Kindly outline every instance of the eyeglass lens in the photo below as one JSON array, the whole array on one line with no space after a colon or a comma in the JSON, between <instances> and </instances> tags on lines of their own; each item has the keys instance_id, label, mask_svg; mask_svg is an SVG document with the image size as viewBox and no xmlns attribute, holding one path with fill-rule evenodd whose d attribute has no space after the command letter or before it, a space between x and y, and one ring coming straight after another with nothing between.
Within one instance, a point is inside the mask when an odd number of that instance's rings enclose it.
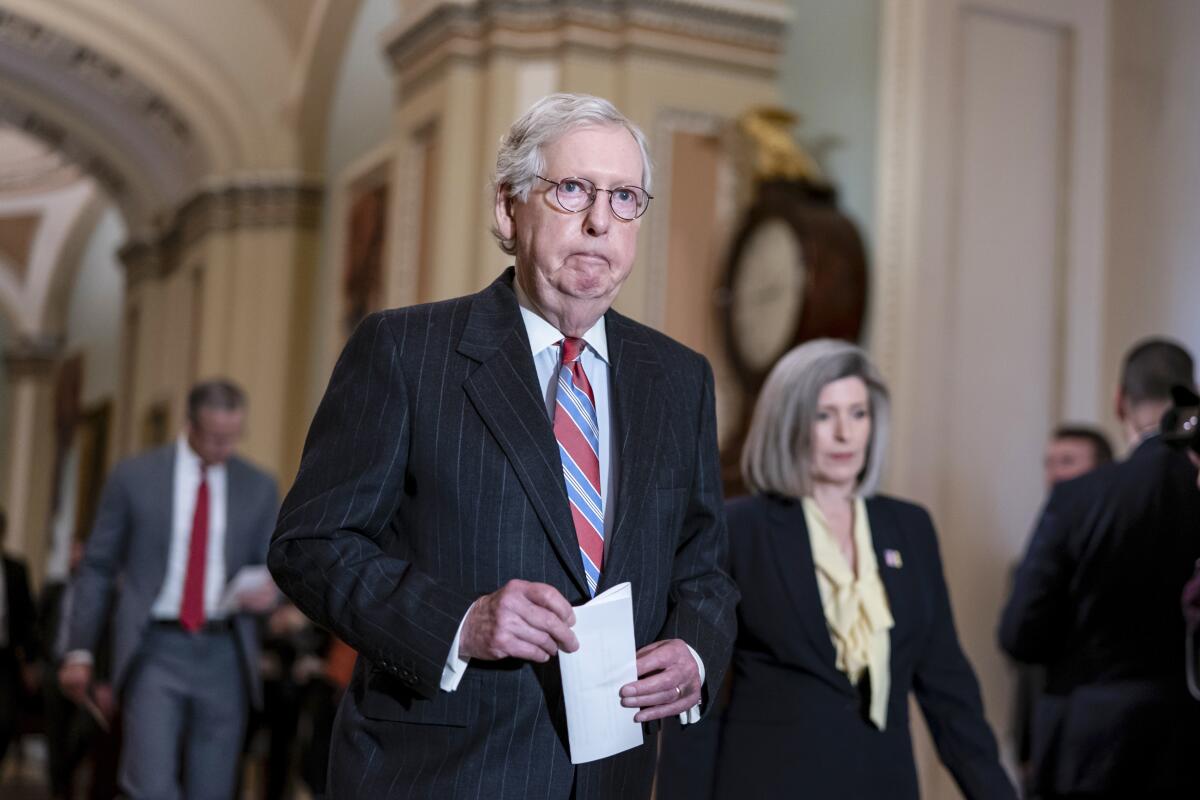
<instances>
[{"instance_id":1,"label":"eyeglass lens","mask_svg":"<svg viewBox=\"0 0 1200 800\"><path fill-rule=\"evenodd\" d=\"M588 180L580 178L568 178L558 182L556 189L556 197L561 206L567 211L578 212L587 208L593 203L598 192L603 191L608 192L610 207L615 215L626 220L636 219L645 211L650 197L640 187L619 187L609 190L599 189Z\"/></svg>"}]
</instances>

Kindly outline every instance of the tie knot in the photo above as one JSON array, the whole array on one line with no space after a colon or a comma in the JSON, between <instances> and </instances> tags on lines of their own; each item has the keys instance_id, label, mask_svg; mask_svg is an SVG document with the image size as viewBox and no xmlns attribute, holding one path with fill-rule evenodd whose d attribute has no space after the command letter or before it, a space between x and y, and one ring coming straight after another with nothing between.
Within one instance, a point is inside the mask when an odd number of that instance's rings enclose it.
<instances>
[{"instance_id":1,"label":"tie knot","mask_svg":"<svg viewBox=\"0 0 1200 800\"><path fill-rule=\"evenodd\" d=\"M562 342L562 363L567 364L574 363L580 356L585 346L584 339L572 337L566 337Z\"/></svg>"}]
</instances>

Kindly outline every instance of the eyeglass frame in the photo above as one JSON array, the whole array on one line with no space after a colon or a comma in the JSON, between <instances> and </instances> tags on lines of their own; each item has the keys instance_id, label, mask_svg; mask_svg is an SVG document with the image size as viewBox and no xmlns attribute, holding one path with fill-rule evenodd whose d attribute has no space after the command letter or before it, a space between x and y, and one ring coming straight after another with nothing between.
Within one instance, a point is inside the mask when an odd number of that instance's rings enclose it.
<instances>
[{"instance_id":1,"label":"eyeglass frame","mask_svg":"<svg viewBox=\"0 0 1200 800\"><path fill-rule=\"evenodd\" d=\"M555 186L555 194L556 202L562 210L568 213L580 213L591 208L594 204L599 192L603 191L609 193L609 206L614 216L623 221L627 222L636 220L645 214L649 207L650 201L655 198L644 187L633 185L623 185L610 189L601 188L589 179L576 176L569 176L560 181L555 181L540 175L534 175L539 179ZM613 191L636 189L645 194L647 201L643 210L632 218L626 218L616 211L613 201ZM561 189L562 184L572 181L591 186L593 191L587 193L590 201L581 208L573 210L566 207L558 194Z\"/></svg>"}]
</instances>

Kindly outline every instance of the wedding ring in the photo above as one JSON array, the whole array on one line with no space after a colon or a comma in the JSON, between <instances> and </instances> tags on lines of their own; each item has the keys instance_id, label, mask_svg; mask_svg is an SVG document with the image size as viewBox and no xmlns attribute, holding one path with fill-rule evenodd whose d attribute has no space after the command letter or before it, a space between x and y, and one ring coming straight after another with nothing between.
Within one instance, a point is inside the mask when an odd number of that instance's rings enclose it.
<instances>
[{"instance_id":1,"label":"wedding ring","mask_svg":"<svg viewBox=\"0 0 1200 800\"><path fill-rule=\"evenodd\" d=\"M677 694L677 700L682 694L681 687L677 686L675 687Z\"/></svg>"}]
</instances>

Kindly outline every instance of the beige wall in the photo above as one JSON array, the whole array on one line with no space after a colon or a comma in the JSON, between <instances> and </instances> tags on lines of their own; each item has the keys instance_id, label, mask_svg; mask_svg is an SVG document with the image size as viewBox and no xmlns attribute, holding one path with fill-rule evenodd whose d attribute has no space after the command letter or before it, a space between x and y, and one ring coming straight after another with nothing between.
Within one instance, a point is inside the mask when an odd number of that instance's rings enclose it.
<instances>
[{"instance_id":1,"label":"beige wall","mask_svg":"<svg viewBox=\"0 0 1200 800\"><path fill-rule=\"evenodd\" d=\"M1200 190L1200 4L1192 0L1147 0L1138 3L1114 2L1109 121L1112 134L1108 158L1110 178L1108 241L1108 282L1105 307L1104 372L1106 389L1116 384L1120 359L1134 341L1149 335L1169 336L1182 342L1200 359ZM1104 417L1116 431L1111 390L1103 398Z\"/></svg>"},{"instance_id":2,"label":"beige wall","mask_svg":"<svg viewBox=\"0 0 1200 800\"><path fill-rule=\"evenodd\" d=\"M901 0L885 5L881 66L881 126L871 347L893 387L894 443L886 488L929 506L938 526L945 570L962 644L979 675L986 711L1012 766L1009 738L1013 674L994 637L1012 566L1020 556L1041 500L1040 455L1046 432L1063 416L1095 420L1101 406L1105 226L1108 20L1106 4L1082 1L1046 4L1031 0ZM917 752L925 798L957 797L957 789L938 761L920 725Z\"/></svg>"}]
</instances>

